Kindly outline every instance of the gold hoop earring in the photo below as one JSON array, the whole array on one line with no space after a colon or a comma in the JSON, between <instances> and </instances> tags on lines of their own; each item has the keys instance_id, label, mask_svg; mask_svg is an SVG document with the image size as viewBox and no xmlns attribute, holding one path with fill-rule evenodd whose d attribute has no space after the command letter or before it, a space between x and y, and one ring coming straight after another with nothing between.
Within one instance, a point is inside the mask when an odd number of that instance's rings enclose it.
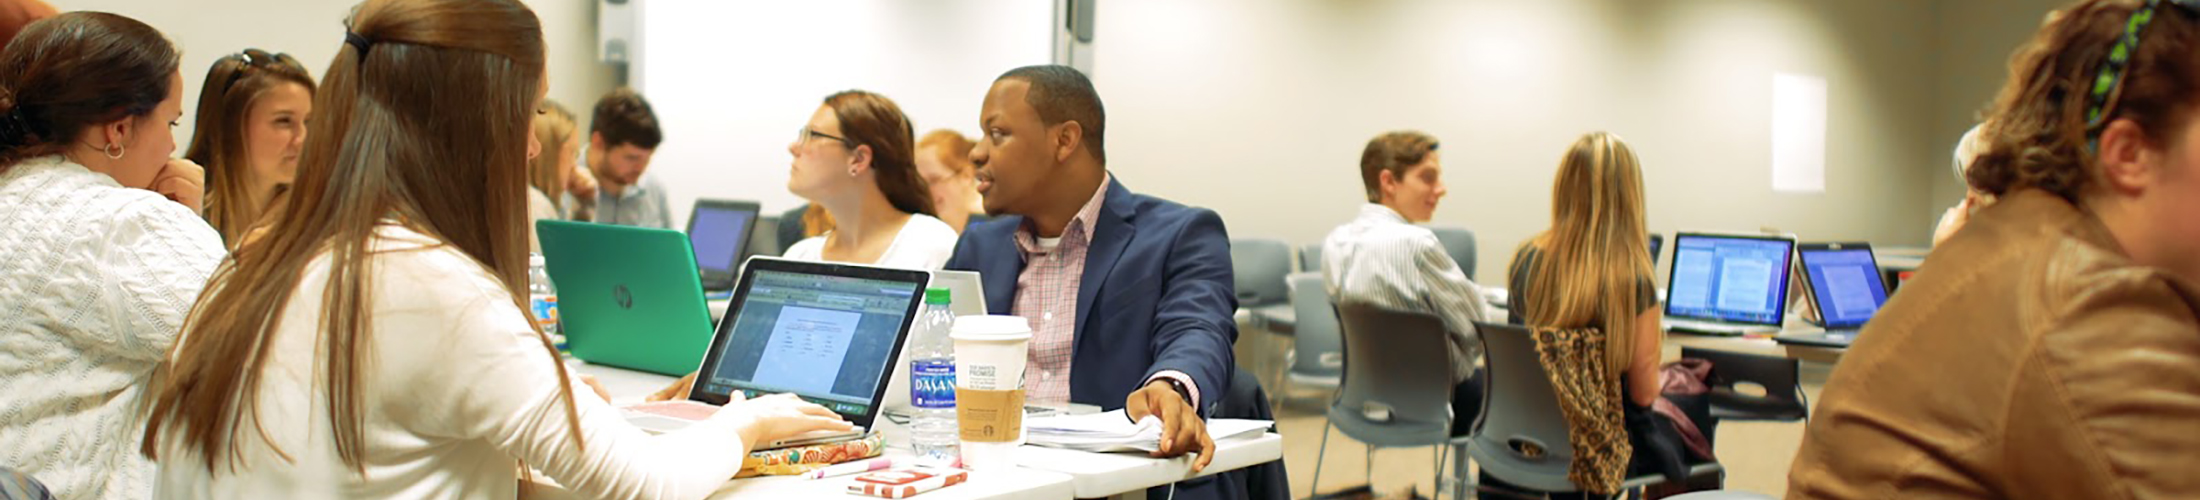
<instances>
[{"instance_id":1,"label":"gold hoop earring","mask_svg":"<svg viewBox=\"0 0 2200 500\"><path fill-rule=\"evenodd\" d=\"M851 168L847 171L850 177L855 177L859 175L859 170L855 168Z\"/></svg>"},{"instance_id":2,"label":"gold hoop earring","mask_svg":"<svg viewBox=\"0 0 2200 500\"><path fill-rule=\"evenodd\" d=\"M102 151L109 160L118 160L122 158L126 152L126 148L117 143L110 142Z\"/></svg>"}]
</instances>

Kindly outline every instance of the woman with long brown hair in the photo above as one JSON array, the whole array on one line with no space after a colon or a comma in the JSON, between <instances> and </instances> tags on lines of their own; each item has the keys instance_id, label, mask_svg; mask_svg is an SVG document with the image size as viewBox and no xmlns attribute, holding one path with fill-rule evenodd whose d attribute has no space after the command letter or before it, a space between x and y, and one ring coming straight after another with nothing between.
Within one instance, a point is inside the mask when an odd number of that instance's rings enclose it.
<instances>
[{"instance_id":1,"label":"woman with long brown hair","mask_svg":"<svg viewBox=\"0 0 2200 500\"><path fill-rule=\"evenodd\" d=\"M2200 264L2200 25L2200 2L2188 0L2089 0L2073 4L2042 26L2011 60L2008 79L1985 120L1983 152L1966 174L1971 189L1996 198L1931 253L1920 270L1864 328L1829 378L1789 475L1789 498L2190 498L2200 495L2200 436L2191 426L2200 416Z\"/></svg>"},{"instance_id":2,"label":"woman with long brown hair","mask_svg":"<svg viewBox=\"0 0 2200 500\"><path fill-rule=\"evenodd\" d=\"M947 224L959 234L972 222L985 220L981 194L977 190L974 163L969 155L975 145L973 141L955 130L939 129L926 134L917 142L917 154L915 162L920 173L930 188L936 211L936 217Z\"/></svg>"},{"instance_id":3,"label":"woman with long brown hair","mask_svg":"<svg viewBox=\"0 0 2200 500\"><path fill-rule=\"evenodd\" d=\"M702 498L739 470L741 457L759 441L811 430L848 428L824 408L779 396L740 401L681 431L652 437L631 426L599 397L576 393L576 381L521 306L527 271L525 200L529 124L545 90L542 30L536 16L516 0L369 0L356 9L317 97L318 131L308 140L290 200L271 220L267 236L243 242L215 275L191 316L151 410L142 450L160 464L157 492L163 498L511 498L519 493L521 463L590 498Z\"/></svg>"},{"instance_id":4,"label":"woman with long brown hair","mask_svg":"<svg viewBox=\"0 0 2200 500\"><path fill-rule=\"evenodd\" d=\"M151 485L152 465L133 453L132 445L142 432L140 413L157 365L169 351L193 301L224 253L220 238L196 213L203 172L187 161L169 159L176 147L171 129L182 114L182 86L177 50L160 32L134 19L106 13L72 12L33 23L0 53L0 236L0 332L0 417L0 463L37 476L62 498L143 498Z\"/></svg>"},{"instance_id":5,"label":"woman with long brown hair","mask_svg":"<svg viewBox=\"0 0 2200 500\"><path fill-rule=\"evenodd\" d=\"M192 143L184 156L204 167L210 176L205 203L206 220L222 233L224 240L234 247L287 188L294 178L307 131L307 123L311 113L314 83L302 64L287 54L272 54L255 48L218 59L209 70L200 95Z\"/></svg>"},{"instance_id":6,"label":"woman with long brown hair","mask_svg":"<svg viewBox=\"0 0 2200 500\"><path fill-rule=\"evenodd\" d=\"M832 230L790 245L784 256L791 259L831 261L931 270L940 268L951 255L959 234L954 229L933 216L935 209L929 186L917 168L913 127L894 101L866 91L845 91L828 96L788 147L793 158L788 188L832 216Z\"/></svg>"},{"instance_id":7,"label":"woman with long brown hair","mask_svg":"<svg viewBox=\"0 0 2200 500\"><path fill-rule=\"evenodd\" d=\"M1659 397L1662 381L1658 373L1662 335L1649 253L1640 162L1630 147L1616 136L1600 132L1585 135L1571 145L1561 161L1553 191L1552 226L1521 246L1510 265L1510 321L1535 329L1600 331L1605 359L1589 361L1604 364L1605 373L1615 374L1624 413L1643 414ZM1589 493L1562 493L1551 498L1584 498ZM1646 450L1634 449L1631 462L1642 462ZM1507 486L1484 474L1483 481L1501 487ZM1545 367L1553 371L1565 371L1562 367Z\"/></svg>"}]
</instances>

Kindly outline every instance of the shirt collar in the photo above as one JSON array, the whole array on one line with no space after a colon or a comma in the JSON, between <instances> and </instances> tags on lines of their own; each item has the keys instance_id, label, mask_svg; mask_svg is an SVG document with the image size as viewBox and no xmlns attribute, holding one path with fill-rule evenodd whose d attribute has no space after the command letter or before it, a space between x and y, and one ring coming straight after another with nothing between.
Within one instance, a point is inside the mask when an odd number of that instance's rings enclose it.
<instances>
[{"instance_id":1,"label":"shirt collar","mask_svg":"<svg viewBox=\"0 0 2200 500\"><path fill-rule=\"evenodd\" d=\"M1386 222L1400 224L1411 224L1403 216L1387 206L1375 203L1368 203L1363 205L1358 216L1360 220L1372 222Z\"/></svg>"},{"instance_id":2,"label":"shirt collar","mask_svg":"<svg viewBox=\"0 0 2200 500\"><path fill-rule=\"evenodd\" d=\"M1096 226L1097 215L1105 200L1105 195L1112 182L1112 174L1104 173L1102 181L1096 191L1072 218L1063 232L1063 245L1084 243L1089 241ZM1031 219L1027 217L1015 234L1015 241L1025 255L1043 255L1048 251L1037 243L1038 236L1032 227ZM1080 235L1076 238L1072 238L1072 234ZM1057 246L1056 251L1063 247Z\"/></svg>"}]
</instances>

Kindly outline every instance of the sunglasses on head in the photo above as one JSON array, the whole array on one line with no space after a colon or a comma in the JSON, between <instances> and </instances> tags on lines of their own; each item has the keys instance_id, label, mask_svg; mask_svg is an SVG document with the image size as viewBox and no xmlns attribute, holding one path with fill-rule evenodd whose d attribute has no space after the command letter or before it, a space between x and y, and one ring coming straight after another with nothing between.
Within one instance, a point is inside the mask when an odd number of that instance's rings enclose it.
<instances>
[{"instance_id":1,"label":"sunglasses on head","mask_svg":"<svg viewBox=\"0 0 2200 500\"><path fill-rule=\"evenodd\" d=\"M2099 70L2090 90L2090 98L2085 117L2088 135L2097 135L2105 126L2114 111L2131 63L2135 57L2144 31L2159 13L2163 3L2185 10L2189 14L2200 15L2200 0L2148 0L2134 12L2127 22L2123 33L2111 48L2107 59Z\"/></svg>"},{"instance_id":2,"label":"sunglasses on head","mask_svg":"<svg viewBox=\"0 0 2200 500\"><path fill-rule=\"evenodd\" d=\"M279 65L282 60L290 58L287 54L280 53L272 54L259 49L248 48L241 52L224 57L225 59L238 60L239 66L231 74L223 87L224 94L228 91L249 72L272 65Z\"/></svg>"}]
</instances>

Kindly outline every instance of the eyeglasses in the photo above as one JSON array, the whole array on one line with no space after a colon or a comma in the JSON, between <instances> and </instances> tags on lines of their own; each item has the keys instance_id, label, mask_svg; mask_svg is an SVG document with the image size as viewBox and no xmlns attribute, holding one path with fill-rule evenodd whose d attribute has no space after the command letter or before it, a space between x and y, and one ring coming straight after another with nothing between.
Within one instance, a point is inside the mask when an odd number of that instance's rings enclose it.
<instances>
[{"instance_id":1,"label":"eyeglasses","mask_svg":"<svg viewBox=\"0 0 2200 500\"><path fill-rule=\"evenodd\" d=\"M856 142L850 139L816 131L805 126L799 129L795 144L806 144L811 138L821 138L830 139L842 143L844 146L852 148L856 146Z\"/></svg>"},{"instance_id":2,"label":"eyeglasses","mask_svg":"<svg viewBox=\"0 0 2200 500\"><path fill-rule=\"evenodd\" d=\"M2131 62L2135 58L2144 30L2156 16L2163 0L2147 0L2128 20L2123 34L2112 47L2092 86L2086 120L2088 135L2098 134L2112 115L2121 96L2122 87ZM2200 0L2168 0L2171 5L2184 9L2189 13L2200 15Z\"/></svg>"},{"instance_id":3,"label":"eyeglasses","mask_svg":"<svg viewBox=\"0 0 2200 500\"><path fill-rule=\"evenodd\" d=\"M271 54L259 49L248 48L241 52L226 57L226 59L235 59L240 62L239 66L232 72L222 88L225 94L229 90L249 72L273 64L279 64L282 60L290 58L287 54L281 53Z\"/></svg>"}]
</instances>

